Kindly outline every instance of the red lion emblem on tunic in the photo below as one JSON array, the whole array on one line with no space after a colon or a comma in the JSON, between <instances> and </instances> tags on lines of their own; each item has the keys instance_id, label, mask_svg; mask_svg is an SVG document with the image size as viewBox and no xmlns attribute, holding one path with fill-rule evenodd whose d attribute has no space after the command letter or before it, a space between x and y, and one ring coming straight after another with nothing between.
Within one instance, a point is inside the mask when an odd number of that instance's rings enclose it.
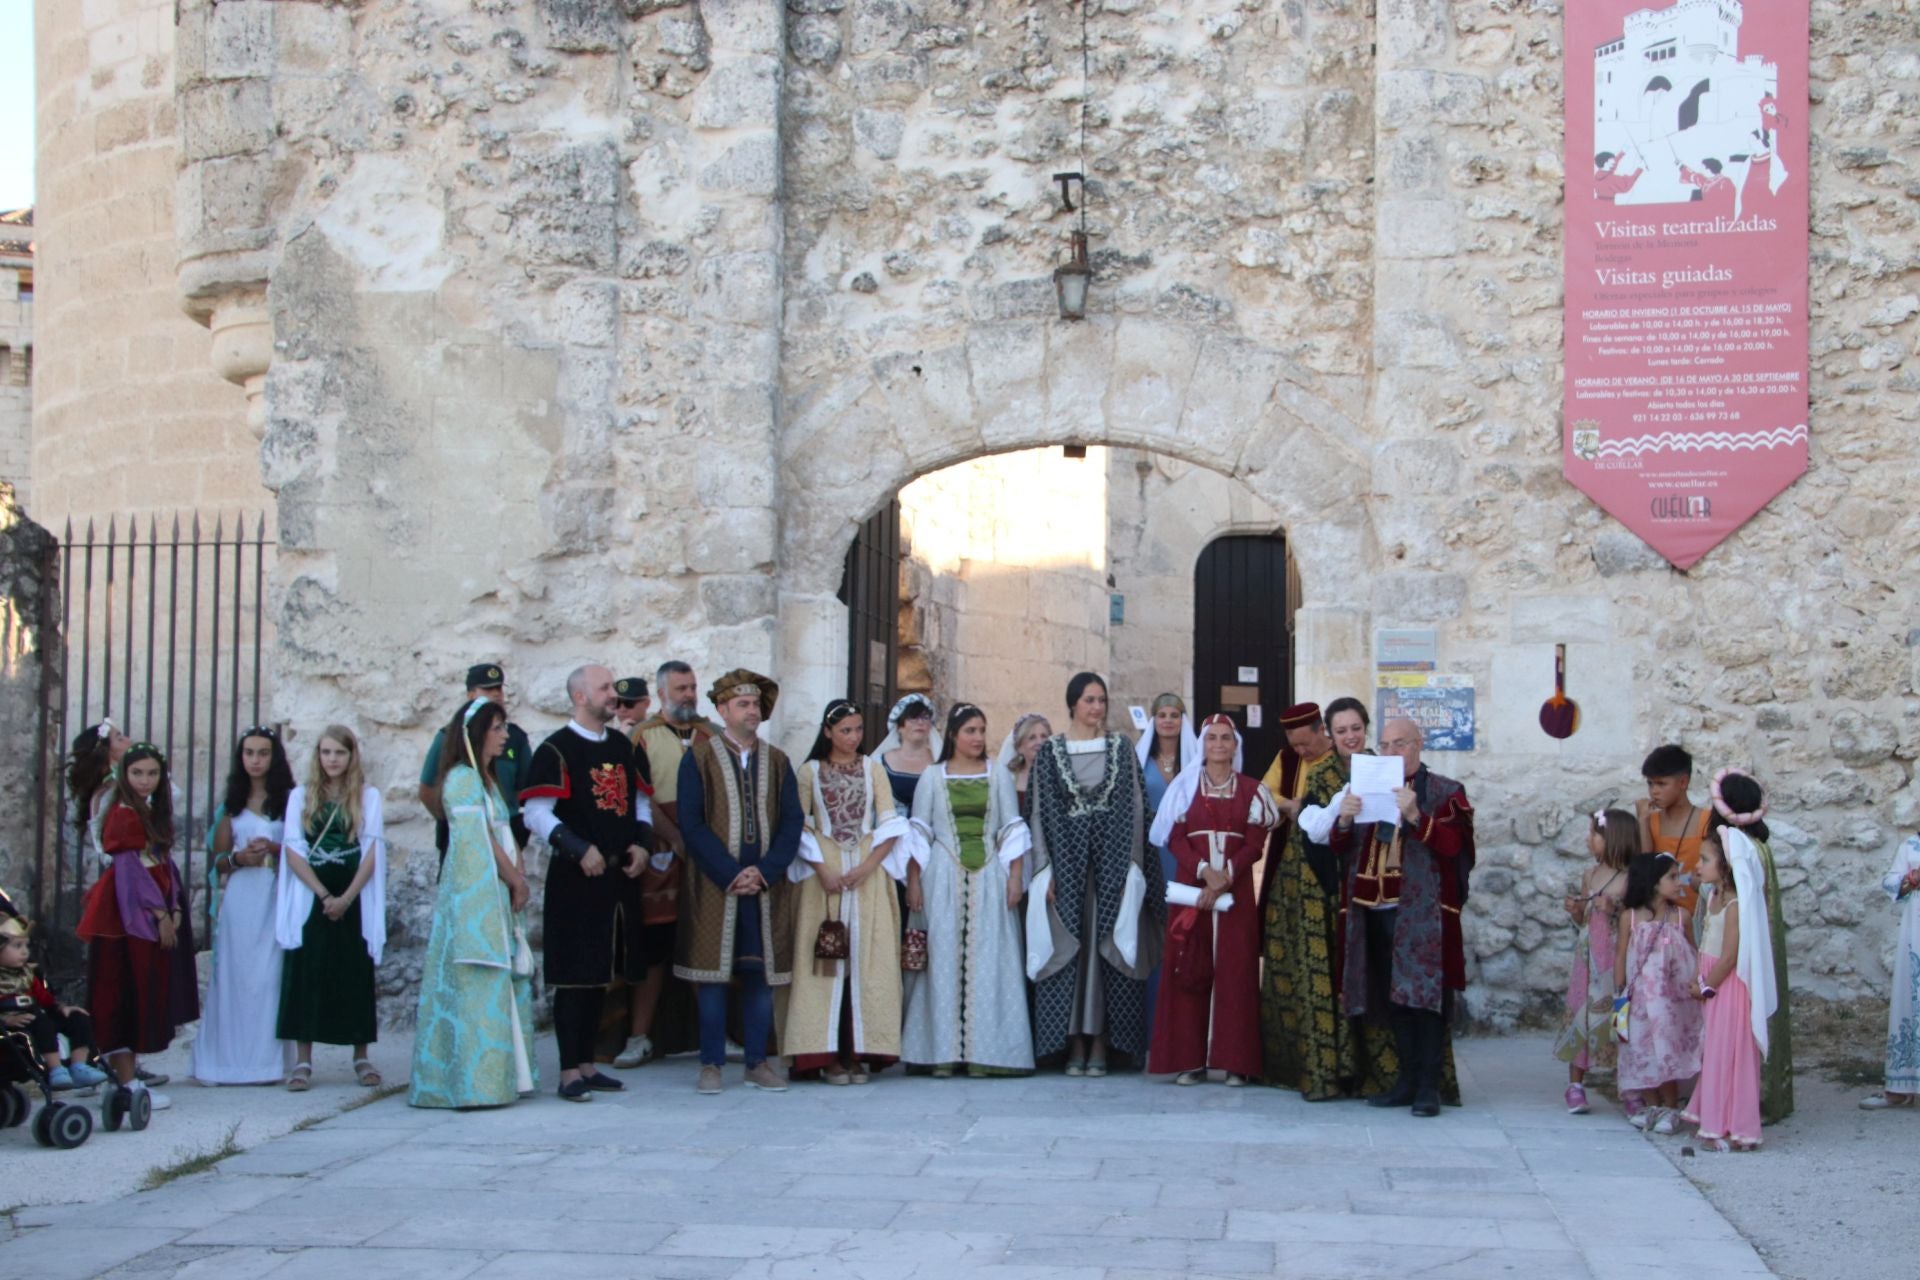
<instances>
[{"instance_id":1,"label":"red lion emblem on tunic","mask_svg":"<svg viewBox=\"0 0 1920 1280\"><path fill-rule=\"evenodd\" d=\"M597 766L590 771L591 791L597 808L616 813L625 813L628 807L628 782L626 770L617 764L608 763Z\"/></svg>"}]
</instances>

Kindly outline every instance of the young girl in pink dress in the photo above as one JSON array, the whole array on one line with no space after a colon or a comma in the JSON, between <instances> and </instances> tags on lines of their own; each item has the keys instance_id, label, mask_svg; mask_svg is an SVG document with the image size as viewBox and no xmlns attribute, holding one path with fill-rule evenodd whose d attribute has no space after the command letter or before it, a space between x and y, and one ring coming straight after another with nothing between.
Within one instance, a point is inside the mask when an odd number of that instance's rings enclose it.
<instances>
[{"instance_id":1,"label":"young girl in pink dress","mask_svg":"<svg viewBox=\"0 0 1920 1280\"><path fill-rule=\"evenodd\" d=\"M1629 864L1638 851L1638 827L1634 813L1618 809L1596 811L1591 818L1587 845L1593 860L1576 889L1565 901L1565 910L1582 933L1577 936L1562 1029L1555 1046L1555 1055L1569 1065L1569 1082L1563 1099L1570 1114L1586 1114L1590 1108L1583 1082L1590 1071L1610 1075L1615 1069L1618 1045L1613 1032L1612 1008L1615 995L1616 923L1624 902Z\"/></svg>"},{"instance_id":2,"label":"young girl in pink dress","mask_svg":"<svg viewBox=\"0 0 1920 1280\"><path fill-rule=\"evenodd\" d=\"M1670 853L1638 854L1630 865L1624 912L1616 946L1615 985L1630 1002L1628 1029L1618 1051L1617 1082L1623 1095L1637 1091L1651 1106L1631 1117L1634 1125L1667 1135L1677 1131L1680 1087L1701 1070L1703 1014L1698 993L1698 960L1691 937L1691 915L1679 905L1685 893L1679 864Z\"/></svg>"},{"instance_id":3,"label":"young girl in pink dress","mask_svg":"<svg viewBox=\"0 0 1920 1280\"><path fill-rule=\"evenodd\" d=\"M1683 1119L1699 1126L1699 1138L1721 1151L1757 1149L1761 1142L1761 1082L1767 1047L1767 1020L1773 1010L1772 949L1762 870L1757 849L1747 835L1734 827L1718 826L1702 842L1698 877L1708 896L1703 901L1704 922L1699 954L1699 996L1705 1006L1705 1045L1700 1080Z\"/></svg>"}]
</instances>

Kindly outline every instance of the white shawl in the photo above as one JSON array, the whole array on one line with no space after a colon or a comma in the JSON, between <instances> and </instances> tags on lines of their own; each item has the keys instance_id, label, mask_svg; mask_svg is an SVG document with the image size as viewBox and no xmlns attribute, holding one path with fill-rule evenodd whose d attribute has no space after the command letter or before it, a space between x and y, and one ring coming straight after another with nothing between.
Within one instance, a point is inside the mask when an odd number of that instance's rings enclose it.
<instances>
[{"instance_id":1,"label":"white shawl","mask_svg":"<svg viewBox=\"0 0 1920 1280\"><path fill-rule=\"evenodd\" d=\"M1739 918L1737 972L1750 990L1750 1025L1764 1060L1769 1047L1767 1022L1778 1006L1764 868L1753 840L1737 827L1721 827L1720 836L1734 880Z\"/></svg>"},{"instance_id":2,"label":"white shawl","mask_svg":"<svg viewBox=\"0 0 1920 1280\"><path fill-rule=\"evenodd\" d=\"M296 950L302 945L304 927L320 900L291 869L291 855L306 859L311 849L303 822L305 786L296 786L288 797L283 848L277 876L275 929L277 941L283 950ZM373 871L360 892L361 930L370 957L377 966L381 962L386 938L385 907L386 869L382 803L378 789L368 785L362 793L362 817L359 835L362 858L373 858Z\"/></svg>"}]
</instances>

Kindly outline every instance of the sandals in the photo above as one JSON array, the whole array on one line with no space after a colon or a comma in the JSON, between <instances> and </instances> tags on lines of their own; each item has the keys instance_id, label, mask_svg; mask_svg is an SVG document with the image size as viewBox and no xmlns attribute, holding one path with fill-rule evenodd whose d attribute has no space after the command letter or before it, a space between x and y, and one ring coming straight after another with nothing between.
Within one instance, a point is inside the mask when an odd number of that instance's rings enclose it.
<instances>
[{"instance_id":1,"label":"sandals","mask_svg":"<svg viewBox=\"0 0 1920 1280\"><path fill-rule=\"evenodd\" d=\"M286 1084L287 1091L296 1093L308 1091L311 1087L312 1065L309 1061L295 1064L289 1074Z\"/></svg>"},{"instance_id":2,"label":"sandals","mask_svg":"<svg viewBox=\"0 0 1920 1280\"><path fill-rule=\"evenodd\" d=\"M864 1085L870 1082L871 1076L865 1068L856 1067L849 1074L849 1082L853 1085Z\"/></svg>"},{"instance_id":3,"label":"sandals","mask_svg":"<svg viewBox=\"0 0 1920 1280\"><path fill-rule=\"evenodd\" d=\"M1108 1073L1107 1066L1105 1060L1090 1060L1085 1066L1085 1075L1089 1078L1104 1078Z\"/></svg>"},{"instance_id":4,"label":"sandals","mask_svg":"<svg viewBox=\"0 0 1920 1280\"><path fill-rule=\"evenodd\" d=\"M357 1081L361 1086L370 1088L377 1087L382 1083L382 1078L369 1059L361 1058L354 1060L353 1065Z\"/></svg>"},{"instance_id":5,"label":"sandals","mask_svg":"<svg viewBox=\"0 0 1920 1280\"><path fill-rule=\"evenodd\" d=\"M1207 1082L1207 1073L1203 1070L1189 1070L1176 1075L1174 1082L1177 1086L1195 1086Z\"/></svg>"},{"instance_id":6,"label":"sandals","mask_svg":"<svg viewBox=\"0 0 1920 1280\"><path fill-rule=\"evenodd\" d=\"M824 1071L821 1077L826 1084L833 1086L849 1086L852 1082L851 1074L845 1070L835 1068Z\"/></svg>"},{"instance_id":7,"label":"sandals","mask_svg":"<svg viewBox=\"0 0 1920 1280\"><path fill-rule=\"evenodd\" d=\"M1906 1108L1911 1108L1916 1105L1917 1097L1913 1094L1895 1095L1883 1092L1861 1099L1858 1105L1861 1110L1876 1110Z\"/></svg>"}]
</instances>

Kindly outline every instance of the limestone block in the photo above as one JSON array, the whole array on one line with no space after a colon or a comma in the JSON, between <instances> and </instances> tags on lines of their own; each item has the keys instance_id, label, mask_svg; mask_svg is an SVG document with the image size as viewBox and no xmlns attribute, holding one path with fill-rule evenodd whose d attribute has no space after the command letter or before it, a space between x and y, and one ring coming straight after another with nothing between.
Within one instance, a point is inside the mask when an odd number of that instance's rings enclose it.
<instances>
[{"instance_id":1,"label":"limestone block","mask_svg":"<svg viewBox=\"0 0 1920 1280\"><path fill-rule=\"evenodd\" d=\"M760 507L711 508L695 515L686 523L686 563L694 573L744 573L773 562L777 528L775 514L771 509Z\"/></svg>"},{"instance_id":2,"label":"limestone block","mask_svg":"<svg viewBox=\"0 0 1920 1280\"><path fill-rule=\"evenodd\" d=\"M862 108L855 111L853 118L855 140L859 146L878 159L890 160L898 157L905 131L905 117L903 113Z\"/></svg>"},{"instance_id":3,"label":"limestone block","mask_svg":"<svg viewBox=\"0 0 1920 1280\"><path fill-rule=\"evenodd\" d=\"M779 52L783 21L782 5L776 0L700 0L699 11L716 52L774 54Z\"/></svg>"},{"instance_id":4,"label":"limestone block","mask_svg":"<svg viewBox=\"0 0 1920 1280\"><path fill-rule=\"evenodd\" d=\"M574 52L611 52L621 48L621 20L616 8L604 0L534 0L541 17L547 45L553 49Z\"/></svg>"},{"instance_id":5,"label":"limestone block","mask_svg":"<svg viewBox=\"0 0 1920 1280\"><path fill-rule=\"evenodd\" d=\"M1436 312L1397 310L1388 310L1378 313L1374 338L1375 359L1380 366L1425 369L1452 369L1459 365L1461 358L1459 342L1451 322L1446 316Z\"/></svg>"},{"instance_id":6,"label":"limestone block","mask_svg":"<svg viewBox=\"0 0 1920 1280\"><path fill-rule=\"evenodd\" d=\"M978 325L968 332L966 344L981 441L990 447L1013 447L1057 434L1043 420L1047 412L1043 379L1047 364L1048 331L1039 324Z\"/></svg>"},{"instance_id":7,"label":"limestone block","mask_svg":"<svg viewBox=\"0 0 1920 1280\"><path fill-rule=\"evenodd\" d=\"M909 0L853 0L851 24L852 37L851 50L855 56L889 51L897 48L921 22L917 7Z\"/></svg>"},{"instance_id":8,"label":"limestone block","mask_svg":"<svg viewBox=\"0 0 1920 1280\"><path fill-rule=\"evenodd\" d=\"M717 319L748 325L770 325L776 323L779 315L781 282L778 260L770 253L747 252L715 255L699 262L696 269L695 303L701 313Z\"/></svg>"},{"instance_id":9,"label":"limestone block","mask_svg":"<svg viewBox=\"0 0 1920 1280\"><path fill-rule=\"evenodd\" d=\"M188 162L220 156L241 155L266 150L273 137L273 119L269 84L263 80L251 79L207 84L182 91L179 96L181 153Z\"/></svg>"},{"instance_id":10,"label":"limestone block","mask_svg":"<svg viewBox=\"0 0 1920 1280\"><path fill-rule=\"evenodd\" d=\"M175 182L174 228L181 259L262 248L271 242L274 233L270 211L281 180L291 176L267 156L249 155L208 160L181 167Z\"/></svg>"},{"instance_id":11,"label":"limestone block","mask_svg":"<svg viewBox=\"0 0 1920 1280\"><path fill-rule=\"evenodd\" d=\"M700 581L700 595L708 623L712 625L731 626L770 616L775 612L776 594L774 579L767 573L709 575Z\"/></svg>"},{"instance_id":12,"label":"limestone block","mask_svg":"<svg viewBox=\"0 0 1920 1280\"><path fill-rule=\"evenodd\" d=\"M1460 459L1457 449L1446 439L1390 440L1376 447L1372 472L1372 493L1392 498L1404 498L1414 495L1447 495L1456 492L1460 474Z\"/></svg>"},{"instance_id":13,"label":"limestone block","mask_svg":"<svg viewBox=\"0 0 1920 1280\"><path fill-rule=\"evenodd\" d=\"M1258 421L1282 376L1297 371L1277 352L1244 340L1208 334L1198 352L1183 403L1179 427L1180 435L1191 442L1208 442L1215 467L1225 462L1228 471L1237 465L1244 450L1242 436Z\"/></svg>"},{"instance_id":14,"label":"limestone block","mask_svg":"<svg viewBox=\"0 0 1920 1280\"><path fill-rule=\"evenodd\" d=\"M1864 768L1884 763L1892 757L1898 737L1898 730L1891 722L1854 708L1843 708L1835 712L1830 727L1830 744L1834 757L1848 765Z\"/></svg>"},{"instance_id":15,"label":"limestone block","mask_svg":"<svg viewBox=\"0 0 1920 1280\"><path fill-rule=\"evenodd\" d=\"M601 271L612 270L615 261L616 219L620 169L617 148L611 141L541 146L529 141L516 143L510 174L514 195L506 210L512 218L511 239L517 253L532 263L579 266Z\"/></svg>"},{"instance_id":16,"label":"limestone block","mask_svg":"<svg viewBox=\"0 0 1920 1280\"><path fill-rule=\"evenodd\" d=\"M1594 594L1570 595L1518 596L1511 602L1509 636L1515 644L1545 644L1566 643L1574 640L1603 641L1613 636L1611 603L1606 597Z\"/></svg>"},{"instance_id":17,"label":"limestone block","mask_svg":"<svg viewBox=\"0 0 1920 1280\"><path fill-rule=\"evenodd\" d=\"M1422 69L1382 70L1376 108L1380 127L1388 131L1429 127L1435 124L1479 125L1489 123L1491 94L1485 78L1467 73Z\"/></svg>"},{"instance_id":18,"label":"limestone block","mask_svg":"<svg viewBox=\"0 0 1920 1280\"><path fill-rule=\"evenodd\" d=\"M776 125L781 75L779 61L771 56L747 55L716 64L692 95L689 119L695 127L710 129L747 127L770 128Z\"/></svg>"},{"instance_id":19,"label":"limestone block","mask_svg":"<svg viewBox=\"0 0 1920 1280\"><path fill-rule=\"evenodd\" d=\"M1625 573L1647 571L1665 571L1668 567L1667 561L1635 535L1625 530L1612 529L1598 535L1592 541L1592 559L1601 577L1612 577Z\"/></svg>"},{"instance_id":20,"label":"limestone block","mask_svg":"<svg viewBox=\"0 0 1920 1280\"><path fill-rule=\"evenodd\" d=\"M1228 440L1209 437L1183 438L1180 429L1188 387L1200 354L1200 340L1185 328L1126 319L1117 327L1107 390L1102 402L1109 435L1116 440L1160 448L1230 472L1238 459L1238 432Z\"/></svg>"},{"instance_id":21,"label":"limestone block","mask_svg":"<svg viewBox=\"0 0 1920 1280\"><path fill-rule=\"evenodd\" d=\"M1460 249L1458 218L1454 203L1446 200L1382 200L1379 209L1378 253L1384 258L1416 259L1453 257Z\"/></svg>"},{"instance_id":22,"label":"limestone block","mask_svg":"<svg viewBox=\"0 0 1920 1280\"><path fill-rule=\"evenodd\" d=\"M1305 92L1286 92L1263 88L1229 107L1226 118L1229 135L1233 141L1258 153L1270 163L1278 159L1304 155L1307 144L1309 97Z\"/></svg>"},{"instance_id":23,"label":"limestone block","mask_svg":"<svg viewBox=\"0 0 1920 1280\"><path fill-rule=\"evenodd\" d=\"M802 63L826 69L832 67L839 59L842 49L838 19L822 15L806 15L795 18L788 31L788 47L795 59Z\"/></svg>"},{"instance_id":24,"label":"limestone block","mask_svg":"<svg viewBox=\"0 0 1920 1280\"><path fill-rule=\"evenodd\" d=\"M560 336L565 342L586 347L612 346L617 331L618 299L617 286L607 282L575 281L561 288L558 298Z\"/></svg>"},{"instance_id":25,"label":"limestone block","mask_svg":"<svg viewBox=\"0 0 1920 1280\"><path fill-rule=\"evenodd\" d=\"M1460 616L1467 599L1467 582L1460 574L1438 573L1382 573L1374 576L1370 587L1375 625L1384 626L1439 621Z\"/></svg>"},{"instance_id":26,"label":"limestone block","mask_svg":"<svg viewBox=\"0 0 1920 1280\"><path fill-rule=\"evenodd\" d=\"M778 194L780 186L779 138L776 134L769 132L748 137L729 148L711 163L702 167L697 175L700 189L716 192L728 192L749 196L770 197Z\"/></svg>"},{"instance_id":27,"label":"limestone block","mask_svg":"<svg viewBox=\"0 0 1920 1280\"><path fill-rule=\"evenodd\" d=\"M225 0L210 10L205 29L204 72L209 80L227 80L269 76L275 69L274 11L280 7L266 0Z\"/></svg>"},{"instance_id":28,"label":"limestone block","mask_svg":"<svg viewBox=\"0 0 1920 1280\"><path fill-rule=\"evenodd\" d=\"M928 84L928 68L926 58L915 55L892 54L869 57L853 65L853 89L855 98L862 103L912 103L922 95Z\"/></svg>"},{"instance_id":29,"label":"limestone block","mask_svg":"<svg viewBox=\"0 0 1920 1280\"><path fill-rule=\"evenodd\" d=\"M1383 66L1399 63L1418 63L1442 58L1447 50L1450 30L1449 5L1445 0L1381 0L1375 13L1379 39L1379 55Z\"/></svg>"},{"instance_id":30,"label":"limestone block","mask_svg":"<svg viewBox=\"0 0 1920 1280\"><path fill-rule=\"evenodd\" d=\"M980 439L965 349L956 345L929 351L884 355L873 363L873 378L884 394L892 415L893 430L901 439L914 439L925 451L916 455L913 465L917 473L931 470L953 458L970 456L980 451Z\"/></svg>"}]
</instances>

